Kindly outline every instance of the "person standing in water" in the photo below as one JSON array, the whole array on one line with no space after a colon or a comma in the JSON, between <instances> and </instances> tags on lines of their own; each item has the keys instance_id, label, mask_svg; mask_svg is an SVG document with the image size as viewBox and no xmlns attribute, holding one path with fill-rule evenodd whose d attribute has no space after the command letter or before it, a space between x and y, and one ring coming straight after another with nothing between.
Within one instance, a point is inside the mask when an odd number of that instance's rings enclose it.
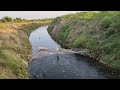
<instances>
[{"instance_id":1,"label":"person standing in water","mask_svg":"<svg viewBox=\"0 0 120 90\"><path fill-rule=\"evenodd\" d=\"M59 58L58 54L59 48L58 47L56 48L57 52L57 62L59 62Z\"/></svg>"}]
</instances>

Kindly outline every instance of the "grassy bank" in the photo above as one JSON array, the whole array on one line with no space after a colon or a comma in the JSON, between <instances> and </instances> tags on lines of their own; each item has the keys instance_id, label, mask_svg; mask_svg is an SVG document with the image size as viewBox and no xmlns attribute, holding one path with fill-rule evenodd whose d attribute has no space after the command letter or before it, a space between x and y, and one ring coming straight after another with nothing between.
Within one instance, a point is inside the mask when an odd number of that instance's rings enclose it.
<instances>
[{"instance_id":1,"label":"grassy bank","mask_svg":"<svg viewBox=\"0 0 120 90\"><path fill-rule=\"evenodd\" d=\"M27 59L28 61L31 57L31 52L32 52L30 43L29 42L29 36L30 32L34 30L34 29L38 27L49 23L51 21L46 22L36 21L29 21L31 22L27 21L29 22L22 22L16 23L18 22L12 22L0 23L0 79L13 79L20 78L25 79L23 78L28 78L27 67Z\"/></svg>"},{"instance_id":2,"label":"grassy bank","mask_svg":"<svg viewBox=\"0 0 120 90\"><path fill-rule=\"evenodd\" d=\"M51 36L60 44L64 47L69 48L77 48L88 49L90 50L89 55L99 60L99 62L104 64L110 67L120 69L120 12L118 11L103 11L99 12L84 12L73 14L71 14L55 18L48 28L48 30Z\"/></svg>"}]
</instances>

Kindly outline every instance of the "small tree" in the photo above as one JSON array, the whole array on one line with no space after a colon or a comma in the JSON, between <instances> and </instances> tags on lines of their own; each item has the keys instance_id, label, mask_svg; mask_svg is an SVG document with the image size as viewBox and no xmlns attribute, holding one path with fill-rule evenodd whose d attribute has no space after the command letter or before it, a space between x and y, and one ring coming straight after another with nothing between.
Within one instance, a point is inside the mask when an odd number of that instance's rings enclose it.
<instances>
[{"instance_id":1,"label":"small tree","mask_svg":"<svg viewBox=\"0 0 120 90\"><path fill-rule=\"evenodd\" d=\"M4 20L9 22L12 21L12 18L7 16L3 17L3 21Z\"/></svg>"},{"instance_id":2,"label":"small tree","mask_svg":"<svg viewBox=\"0 0 120 90\"><path fill-rule=\"evenodd\" d=\"M22 19L20 18L16 18L16 21L22 21Z\"/></svg>"},{"instance_id":3,"label":"small tree","mask_svg":"<svg viewBox=\"0 0 120 90\"><path fill-rule=\"evenodd\" d=\"M12 21L12 18L7 16L3 17L0 21L2 22L3 22L3 23Z\"/></svg>"}]
</instances>

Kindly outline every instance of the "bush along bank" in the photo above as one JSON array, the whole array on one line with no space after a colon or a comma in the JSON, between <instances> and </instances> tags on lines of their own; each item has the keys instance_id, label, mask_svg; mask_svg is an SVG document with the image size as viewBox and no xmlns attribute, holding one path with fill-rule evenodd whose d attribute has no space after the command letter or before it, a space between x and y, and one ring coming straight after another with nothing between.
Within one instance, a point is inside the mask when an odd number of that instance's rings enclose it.
<instances>
[{"instance_id":1,"label":"bush along bank","mask_svg":"<svg viewBox=\"0 0 120 90\"><path fill-rule=\"evenodd\" d=\"M107 66L108 67L120 70L120 12L118 11L102 11L100 12L82 12L74 14L70 14L55 18L49 26L48 29L49 34L51 35L53 39L59 43L62 47L67 48L71 48L88 49L89 51L90 52L86 55L95 58L98 62L103 64Z\"/></svg>"},{"instance_id":2,"label":"bush along bank","mask_svg":"<svg viewBox=\"0 0 120 90\"><path fill-rule=\"evenodd\" d=\"M27 62L31 57L31 52L32 52L30 43L29 42L29 38L30 32L39 27L43 25L49 24L51 22L30 21L32 22L14 22L16 23L12 22L0 23L0 79L18 79L16 78L23 79L27 79L28 77L27 66Z\"/></svg>"}]
</instances>

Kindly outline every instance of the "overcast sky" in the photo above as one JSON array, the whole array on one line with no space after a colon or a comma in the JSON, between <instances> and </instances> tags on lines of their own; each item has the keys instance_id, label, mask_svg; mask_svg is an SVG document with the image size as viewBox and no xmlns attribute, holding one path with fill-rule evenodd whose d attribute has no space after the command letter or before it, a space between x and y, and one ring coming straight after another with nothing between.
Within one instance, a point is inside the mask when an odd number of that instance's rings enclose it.
<instances>
[{"instance_id":1,"label":"overcast sky","mask_svg":"<svg viewBox=\"0 0 120 90\"><path fill-rule=\"evenodd\" d=\"M48 18L52 18L63 15L70 13L74 13L79 12L81 11L0 11L0 19L5 16L8 16L14 18L18 17L28 19L35 19Z\"/></svg>"}]
</instances>

